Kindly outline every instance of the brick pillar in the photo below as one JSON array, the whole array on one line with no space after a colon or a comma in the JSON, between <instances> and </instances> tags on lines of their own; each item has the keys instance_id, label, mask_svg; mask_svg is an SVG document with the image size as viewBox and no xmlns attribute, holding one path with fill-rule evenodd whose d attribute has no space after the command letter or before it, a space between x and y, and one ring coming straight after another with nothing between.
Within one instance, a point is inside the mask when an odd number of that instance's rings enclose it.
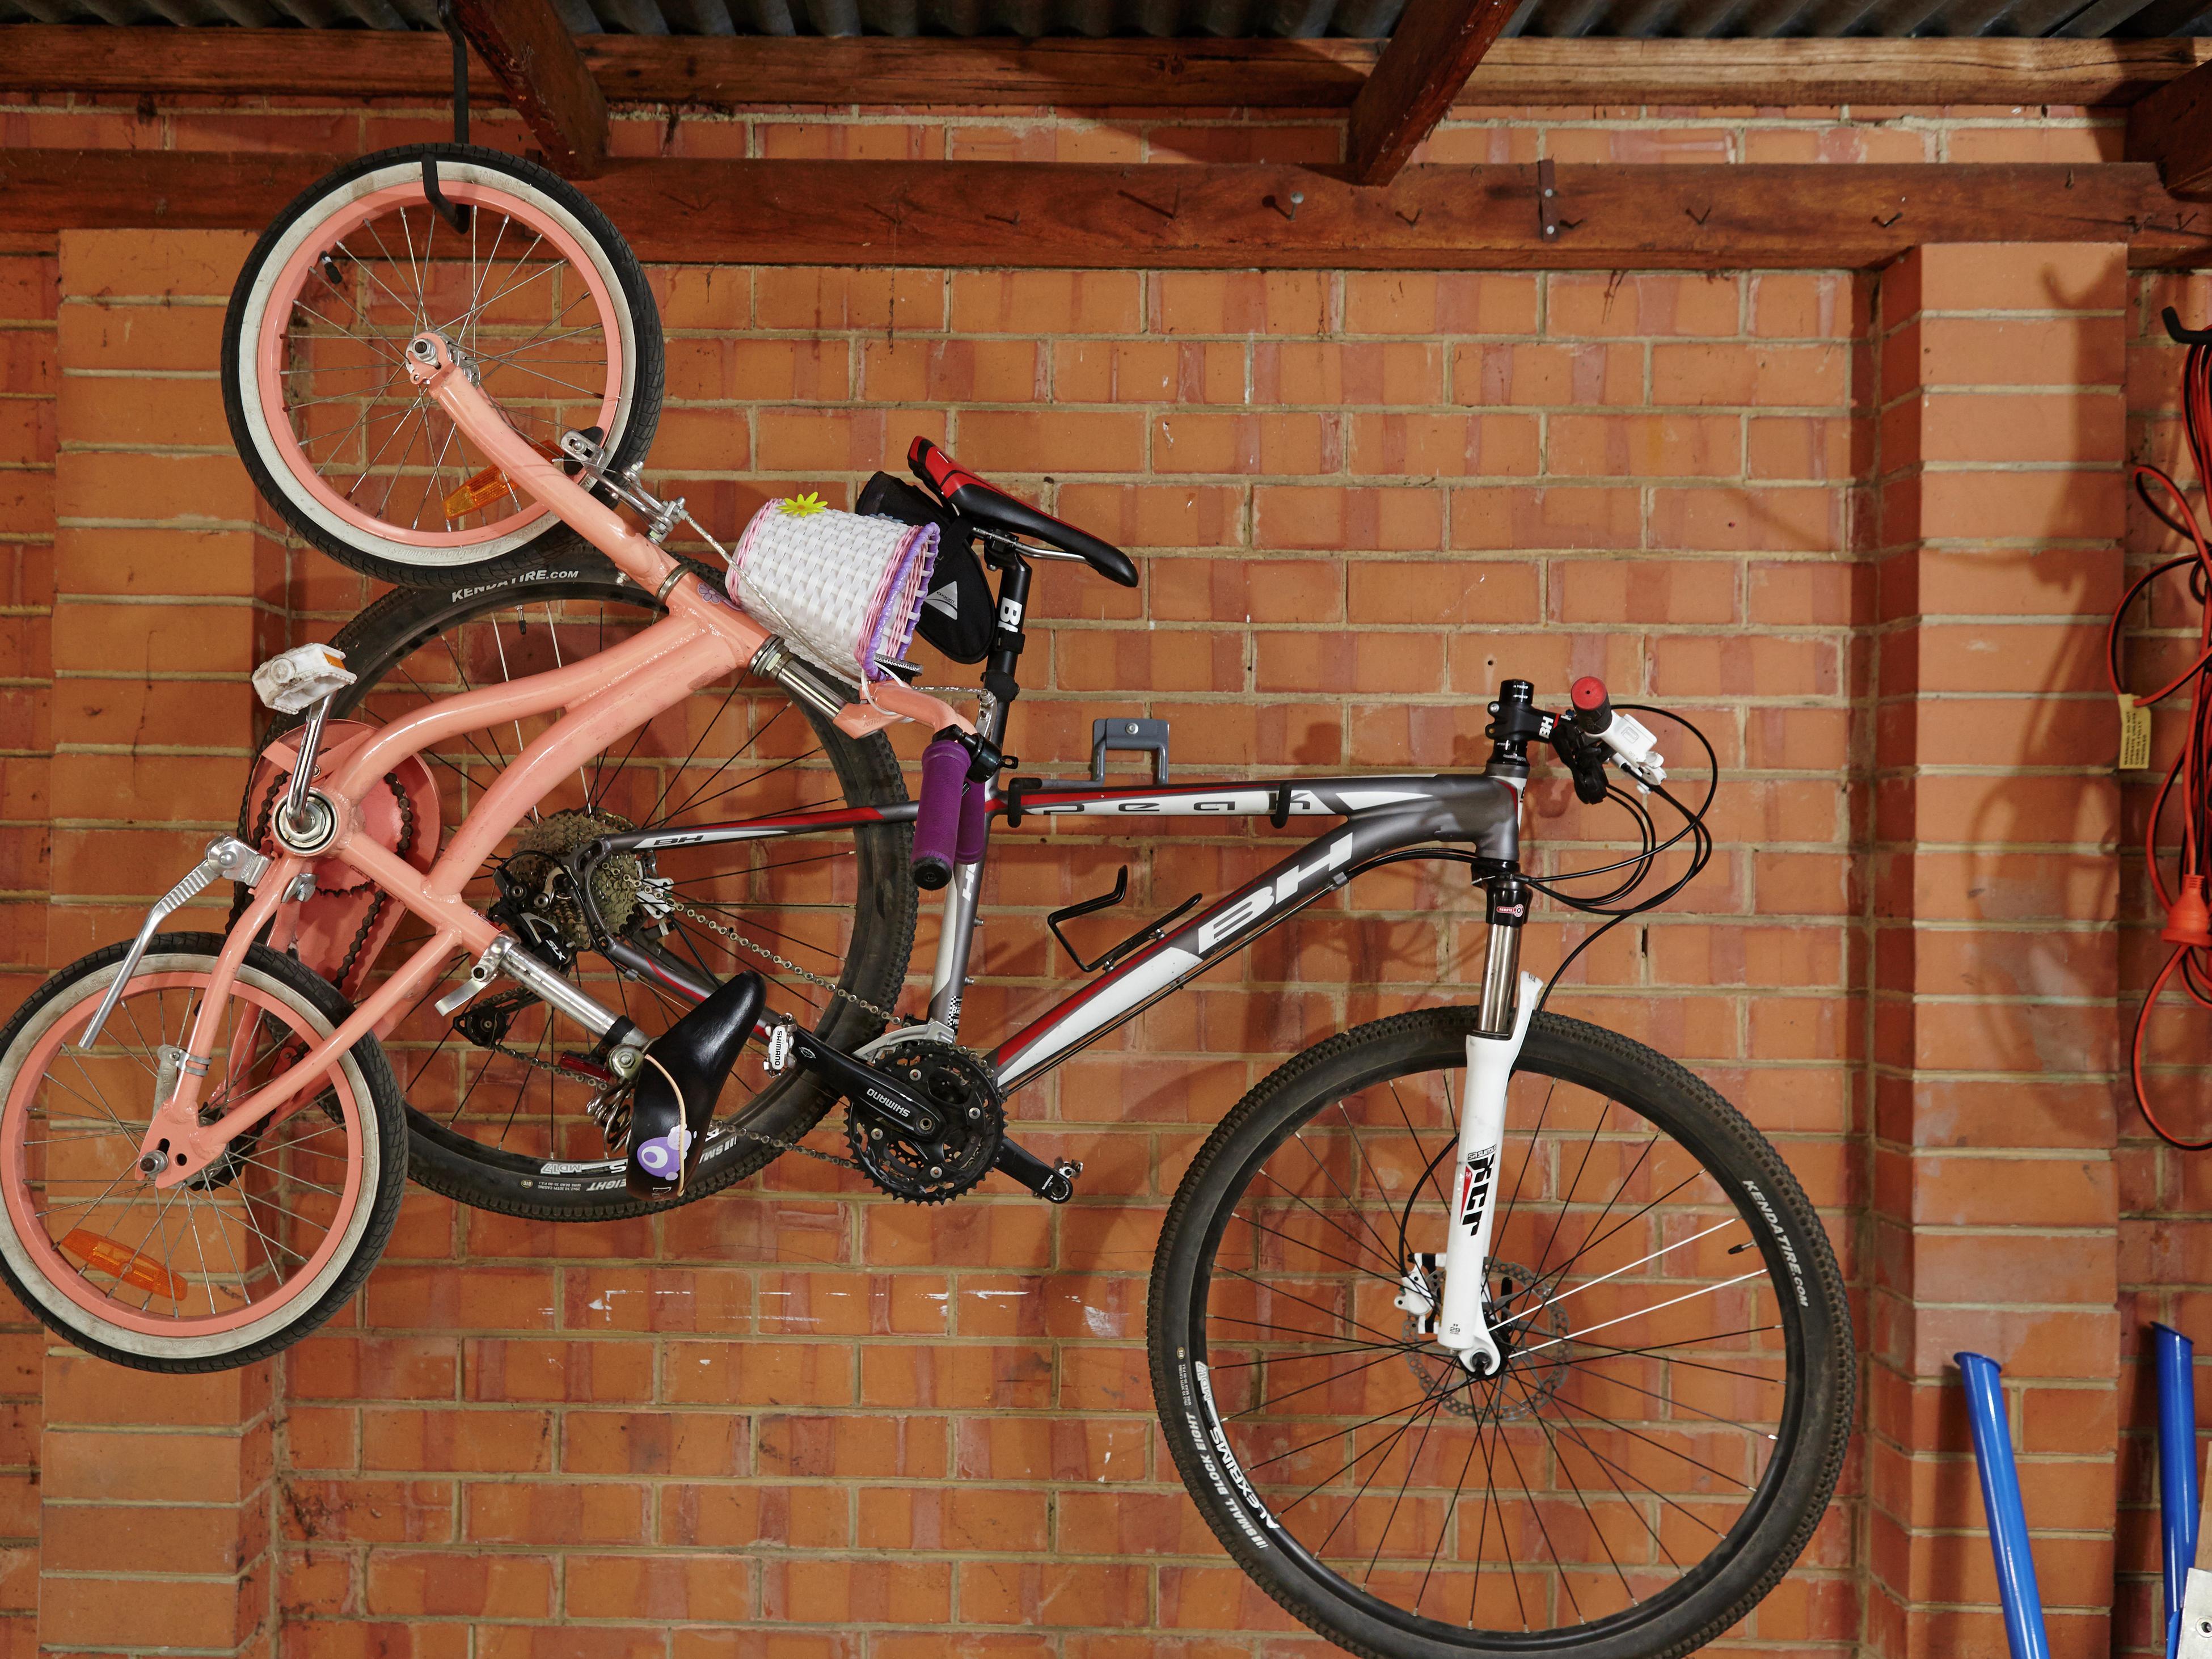
<instances>
[{"instance_id":1,"label":"brick pillar","mask_svg":"<svg viewBox=\"0 0 2212 1659\"><path fill-rule=\"evenodd\" d=\"M1995 1586L1954 1352L1980 1351L2001 1362L2055 1653L2083 1656L2110 1651L2118 1358L2114 1024L2117 788L2110 769L2116 732L2099 655L2122 565L2125 251L2116 245L1923 246L1882 277L1877 322L1880 398L1871 1129L1873 1147L1867 1435L1870 1502L1869 1643L1880 1654L1928 1656L2002 1652Z\"/></svg>"},{"instance_id":2,"label":"brick pillar","mask_svg":"<svg viewBox=\"0 0 2212 1659\"><path fill-rule=\"evenodd\" d=\"M0 997L12 1008L43 979L46 963L46 830L51 740L49 726L58 270L51 252L0 254ZM7 1298L0 1297L0 1655L26 1659L36 1647L40 1359L45 1330Z\"/></svg>"},{"instance_id":3,"label":"brick pillar","mask_svg":"<svg viewBox=\"0 0 2212 1659\"><path fill-rule=\"evenodd\" d=\"M282 596L282 546L258 526L258 500L227 436L216 370L224 302L251 239L234 234L70 232L61 237L52 734L53 896L46 950L55 966L133 930L148 904L195 860L210 835L232 827L256 724L246 674L283 619L257 595ZM157 1376L122 1370L54 1345L45 1360L38 1638L44 1651L185 1650L210 1654L267 1655L274 1644L268 1551L272 1430L268 1366L201 1376ZM220 885L169 926L221 929L229 896Z\"/></svg>"}]
</instances>

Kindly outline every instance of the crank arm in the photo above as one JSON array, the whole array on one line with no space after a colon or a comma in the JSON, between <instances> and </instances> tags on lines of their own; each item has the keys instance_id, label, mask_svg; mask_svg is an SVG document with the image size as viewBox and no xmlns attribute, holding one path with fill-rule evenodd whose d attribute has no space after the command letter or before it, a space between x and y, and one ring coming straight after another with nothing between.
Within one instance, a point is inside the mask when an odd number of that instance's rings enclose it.
<instances>
[{"instance_id":1,"label":"crank arm","mask_svg":"<svg viewBox=\"0 0 2212 1659\"><path fill-rule=\"evenodd\" d=\"M945 1131L940 1112L888 1075L801 1028L793 1031L791 1053L795 1060L864 1110L881 1116L902 1133L923 1139L934 1139Z\"/></svg>"},{"instance_id":2,"label":"crank arm","mask_svg":"<svg viewBox=\"0 0 2212 1659\"><path fill-rule=\"evenodd\" d=\"M1066 1203L1073 1194L1074 1178L1081 1174L1083 1164L1078 1161L1050 1164L1010 1139L1002 1140L992 1167L1018 1182L1034 1194L1055 1204Z\"/></svg>"}]
</instances>

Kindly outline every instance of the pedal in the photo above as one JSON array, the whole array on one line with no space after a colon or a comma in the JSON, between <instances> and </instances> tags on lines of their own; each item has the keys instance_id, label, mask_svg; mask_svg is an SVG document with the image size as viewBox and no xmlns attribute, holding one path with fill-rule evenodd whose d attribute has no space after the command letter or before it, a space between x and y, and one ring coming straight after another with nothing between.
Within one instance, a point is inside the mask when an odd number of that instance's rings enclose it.
<instances>
[{"instance_id":1,"label":"pedal","mask_svg":"<svg viewBox=\"0 0 2212 1659\"><path fill-rule=\"evenodd\" d=\"M993 1168L1015 1180L1036 1195L1058 1205L1067 1201L1073 1194L1073 1182L1084 1168L1079 1161L1067 1161L1056 1165L1047 1163L1011 1139L1002 1141Z\"/></svg>"}]
</instances>

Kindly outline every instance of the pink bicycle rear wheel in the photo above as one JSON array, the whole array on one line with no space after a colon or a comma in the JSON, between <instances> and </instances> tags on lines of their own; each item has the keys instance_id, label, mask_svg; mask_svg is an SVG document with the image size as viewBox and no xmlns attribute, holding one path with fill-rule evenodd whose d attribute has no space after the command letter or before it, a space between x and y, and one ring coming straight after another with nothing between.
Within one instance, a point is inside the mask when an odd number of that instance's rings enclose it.
<instances>
[{"instance_id":1,"label":"pink bicycle rear wheel","mask_svg":"<svg viewBox=\"0 0 2212 1659\"><path fill-rule=\"evenodd\" d=\"M116 972L123 946L96 951L50 979L0 1034L0 1274L28 1309L76 1346L115 1362L151 1370L198 1371L244 1364L291 1344L330 1318L376 1261L395 1220L407 1173L404 1109L379 1043L364 1037L300 1097L250 1123L198 1176L162 1189L141 1176L137 1160L156 1102L172 1083L222 941L216 934L158 934L94 1044L82 1046L83 1029ZM286 957L258 945L250 950L218 1020L202 1093L202 1121L212 1121L292 1066L349 1012L333 990Z\"/></svg>"},{"instance_id":2,"label":"pink bicycle rear wheel","mask_svg":"<svg viewBox=\"0 0 2212 1659\"><path fill-rule=\"evenodd\" d=\"M223 339L224 399L234 441L263 494L299 535L349 566L402 586L437 582L457 570L497 574L575 545L572 532L508 481L407 378L402 356L406 342L423 329L445 334L462 365L515 427L548 454L556 454L564 432L597 429L617 465L641 457L657 422L663 380L659 316L635 258L606 218L572 187L535 165L476 148L439 145L381 152L328 175L287 207L248 258L234 290Z\"/></svg>"}]
</instances>

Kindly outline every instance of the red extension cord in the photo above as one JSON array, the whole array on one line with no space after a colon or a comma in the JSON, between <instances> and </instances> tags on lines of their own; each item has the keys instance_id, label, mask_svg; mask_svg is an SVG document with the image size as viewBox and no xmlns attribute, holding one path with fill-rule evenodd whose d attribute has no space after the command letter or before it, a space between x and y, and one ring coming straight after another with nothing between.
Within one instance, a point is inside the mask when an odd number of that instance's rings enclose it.
<instances>
[{"instance_id":1,"label":"red extension cord","mask_svg":"<svg viewBox=\"0 0 2212 1659\"><path fill-rule=\"evenodd\" d=\"M2150 878L2166 921L2160 937L2175 947L2153 981L2137 1014L2130 1044L2130 1074L2136 1101L2150 1128L2168 1144L2186 1151L2212 1150L2212 1138L2189 1141L2170 1132L2151 1107L2143 1075L2145 1042L2153 1011L2176 977L2197 1006L2212 1010L2212 916L2205 898L2205 866L2212 836L2212 550L2183 490L2159 467L2141 464L2133 468L2134 487L2154 515L2191 544L2193 550L2153 567L2128 588L2108 624L2106 661L2112 687L2123 706L2147 709L2188 686L2191 701L2186 739L2165 775L2146 824L2144 850ZM2171 682L2149 695L2130 699L2120 678L2119 652L2122 623L2130 608L2160 577L2185 569L2199 617L2196 655L2188 666ZM2194 343L2188 351L2183 374L2184 417L2190 452L2199 481L2212 488L2212 347ZM2179 784L2182 817L2179 860L2175 889L2169 892L2158 860L2158 831Z\"/></svg>"}]
</instances>

